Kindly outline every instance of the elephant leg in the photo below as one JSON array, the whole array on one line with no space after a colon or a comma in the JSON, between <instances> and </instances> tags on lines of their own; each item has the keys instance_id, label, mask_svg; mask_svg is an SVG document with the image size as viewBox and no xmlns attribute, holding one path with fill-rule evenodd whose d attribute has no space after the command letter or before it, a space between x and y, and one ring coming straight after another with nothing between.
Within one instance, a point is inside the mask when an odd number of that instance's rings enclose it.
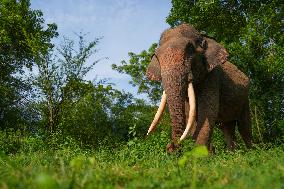
<instances>
[{"instance_id":1,"label":"elephant leg","mask_svg":"<svg viewBox=\"0 0 284 189\"><path fill-rule=\"evenodd\" d=\"M211 137L213 132L213 128L215 125L219 110L219 84L218 73L215 72L216 74L213 73L208 76L204 83L203 87L199 92L198 98L197 119L197 127L193 137L198 145L206 145L210 151L213 148L211 144L210 146L211 141ZM213 70L212 72L216 71L217 70Z\"/></svg>"},{"instance_id":2,"label":"elephant leg","mask_svg":"<svg viewBox=\"0 0 284 189\"><path fill-rule=\"evenodd\" d=\"M232 151L236 148L236 138L235 133L236 121L233 121L229 122L221 123L221 126L220 127L223 132L227 146L228 149Z\"/></svg>"},{"instance_id":3,"label":"elephant leg","mask_svg":"<svg viewBox=\"0 0 284 189\"><path fill-rule=\"evenodd\" d=\"M213 117L206 117L200 116L199 120L197 123L197 127L193 137L196 141L196 144L200 145L204 145L208 147L209 151L210 150L214 147L211 145L210 146L211 141L211 137L213 133L214 121L215 120L211 118Z\"/></svg>"},{"instance_id":4,"label":"elephant leg","mask_svg":"<svg viewBox=\"0 0 284 189\"><path fill-rule=\"evenodd\" d=\"M242 138L243 139L245 143L247 148L251 148L252 146L252 135L251 122L250 117L249 104L247 99L247 102L245 104L239 120L238 121L238 129Z\"/></svg>"}]
</instances>

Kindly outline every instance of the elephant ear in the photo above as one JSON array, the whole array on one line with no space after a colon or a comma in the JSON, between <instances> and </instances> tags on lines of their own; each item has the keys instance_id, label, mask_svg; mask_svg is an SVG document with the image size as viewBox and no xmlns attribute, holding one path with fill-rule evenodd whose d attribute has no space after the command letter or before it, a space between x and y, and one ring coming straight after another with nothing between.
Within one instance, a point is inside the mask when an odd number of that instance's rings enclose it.
<instances>
[{"instance_id":1,"label":"elephant ear","mask_svg":"<svg viewBox=\"0 0 284 189\"><path fill-rule=\"evenodd\" d=\"M204 47L204 49L206 49L204 54L207 62L207 67L208 71L210 71L216 67L218 65L222 64L226 62L228 57L228 53L226 49L220 44L215 41L215 40L205 37L204 36L204 40L202 44Z\"/></svg>"},{"instance_id":2,"label":"elephant ear","mask_svg":"<svg viewBox=\"0 0 284 189\"><path fill-rule=\"evenodd\" d=\"M163 80L161 78L161 71L159 62L157 56L154 54L152 57L150 64L149 63L146 73L146 77L147 75L148 79L155 81L159 81Z\"/></svg>"}]
</instances>

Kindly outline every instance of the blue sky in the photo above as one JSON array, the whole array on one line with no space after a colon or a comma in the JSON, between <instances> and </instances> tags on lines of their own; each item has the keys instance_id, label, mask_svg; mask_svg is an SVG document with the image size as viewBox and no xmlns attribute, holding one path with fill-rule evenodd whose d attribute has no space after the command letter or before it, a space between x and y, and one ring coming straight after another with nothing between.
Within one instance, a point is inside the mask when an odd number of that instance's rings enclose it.
<instances>
[{"instance_id":1,"label":"blue sky","mask_svg":"<svg viewBox=\"0 0 284 189\"><path fill-rule=\"evenodd\" d=\"M58 26L58 31L60 35L59 39L56 39L55 43L62 41L62 37L66 36L72 39L76 39L74 32L78 33L82 31L85 33L89 33L86 39L89 41L97 37L103 37L98 46L99 52L94 58L95 59L106 57L110 59L104 60L97 64L92 72L88 75L87 79L92 79L96 76L99 78L109 78L111 82L116 84L116 88L135 93L137 90L128 84L129 78L127 75L122 75L111 69L111 64L115 63L118 64L123 60L128 60L128 52L138 53L145 49L149 48L151 44L158 41L162 31L169 27L165 22L166 17L169 13L171 6L170 0L31 0L31 5L32 9L38 9L42 10L46 23L51 23L55 22Z\"/></svg>"}]
</instances>

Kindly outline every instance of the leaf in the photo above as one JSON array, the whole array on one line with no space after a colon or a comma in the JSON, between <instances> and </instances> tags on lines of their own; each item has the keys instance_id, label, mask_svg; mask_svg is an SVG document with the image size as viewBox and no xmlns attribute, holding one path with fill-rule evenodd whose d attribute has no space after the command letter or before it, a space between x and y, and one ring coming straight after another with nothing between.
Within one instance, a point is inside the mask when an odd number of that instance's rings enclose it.
<instances>
[{"instance_id":1,"label":"leaf","mask_svg":"<svg viewBox=\"0 0 284 189\"><path fill-rule=\"evenodd\" d=\"M188 157L187 156L183 156L180 160L179 158L178 164L179 166L184 167L185 164L188 159Z\"/></svg>"},{"instance_id":2,"label":"leaf","mask_svg":"<svg viewBox=\"0 0 284 189\"><path fill-rule=\"evenodd\" d=\"M207 157L209 154L208 150L206 146L198 146L194 148L191 152L191 156L194 156L192 157L198 158Z\"/></svg>"},{"instance_id":3,"label":"leaf","mask_svg":"<svg viewBox=\"0 0 284 189\"><path fill-rule=\"evenodd\" d=\"M134 145L136 143L132 140L131 139L128 143L127 141L127 145L130 146Z\"/></svg>"},{"instance_id":4,"label":"leaf","mask_svg":"<svg viewBox=\"0 0 284 189\"><path fill-rule=\"evenodd\" d=\"M38 187L38 188L47 189L54 188L58 188L58 186L55 180L56 179L54 179L49 175L45 174L41 173L43 174L39 174L36 178L36 183Z\"/></svg>"},{"instance_id":5,"label":"leaf","mask_svg":"<svg viewBox=\"0 0 284 189\"><path fill-rule=\"evenodd\" d=\"M79 169L83 166L84 162L84 157L78 156L80 157L76 157L70 161L70 167L72 167L74 169Z\"/></svg>"},{"instance_id":6,"label":"leaf","mask_svg":"<svg viewBox=\"0 0 284 189\"><path fill-rule=\"evenodd\" d=\"M198 146L196 147L192 150L188 152L187 152L179 159L178 164L179 166L184 167L186 162L191 159L195 159L200 158L207 157L209 154L208 150L206 146Z\"/></svg>"}]
</instances>

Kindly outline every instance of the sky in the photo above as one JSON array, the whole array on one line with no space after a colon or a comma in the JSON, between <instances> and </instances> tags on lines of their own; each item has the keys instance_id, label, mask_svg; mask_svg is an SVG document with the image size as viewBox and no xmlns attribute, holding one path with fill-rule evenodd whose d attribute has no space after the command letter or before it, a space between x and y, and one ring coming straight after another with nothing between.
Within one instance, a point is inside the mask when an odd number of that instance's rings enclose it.
<instances>
[{"instance_id":1,"label":"sky","mask_svg":"<svg viewBox=\"0 0 284 189\"><path fill-rule=\"evenodd\" d=\"M97 47L99 51L93 59L96 60L105 57L109 59L104 59L97 64L92 72L90 72L86 79L92 80L96 77L99 79L109 79L110 82L115 84L115 88L136 94L137 89L128 84L130 77L125 74L121 74L111 69L111 63L119 64L123 60L129 61L128 52L140 53L141 51L146 50L150 47L152 43L158 42L161 33L170 26L165 21L171 9L171 4L170 0L31 0L31 9L41 9L46 23L56 23L58 27L59 38L54 40L55 44L59 44L63 40L63 36L76 40L77 39L75 33L88 33L86 40L91 41L98 37L103 37Z\"/></svg>"}]
</instances>

